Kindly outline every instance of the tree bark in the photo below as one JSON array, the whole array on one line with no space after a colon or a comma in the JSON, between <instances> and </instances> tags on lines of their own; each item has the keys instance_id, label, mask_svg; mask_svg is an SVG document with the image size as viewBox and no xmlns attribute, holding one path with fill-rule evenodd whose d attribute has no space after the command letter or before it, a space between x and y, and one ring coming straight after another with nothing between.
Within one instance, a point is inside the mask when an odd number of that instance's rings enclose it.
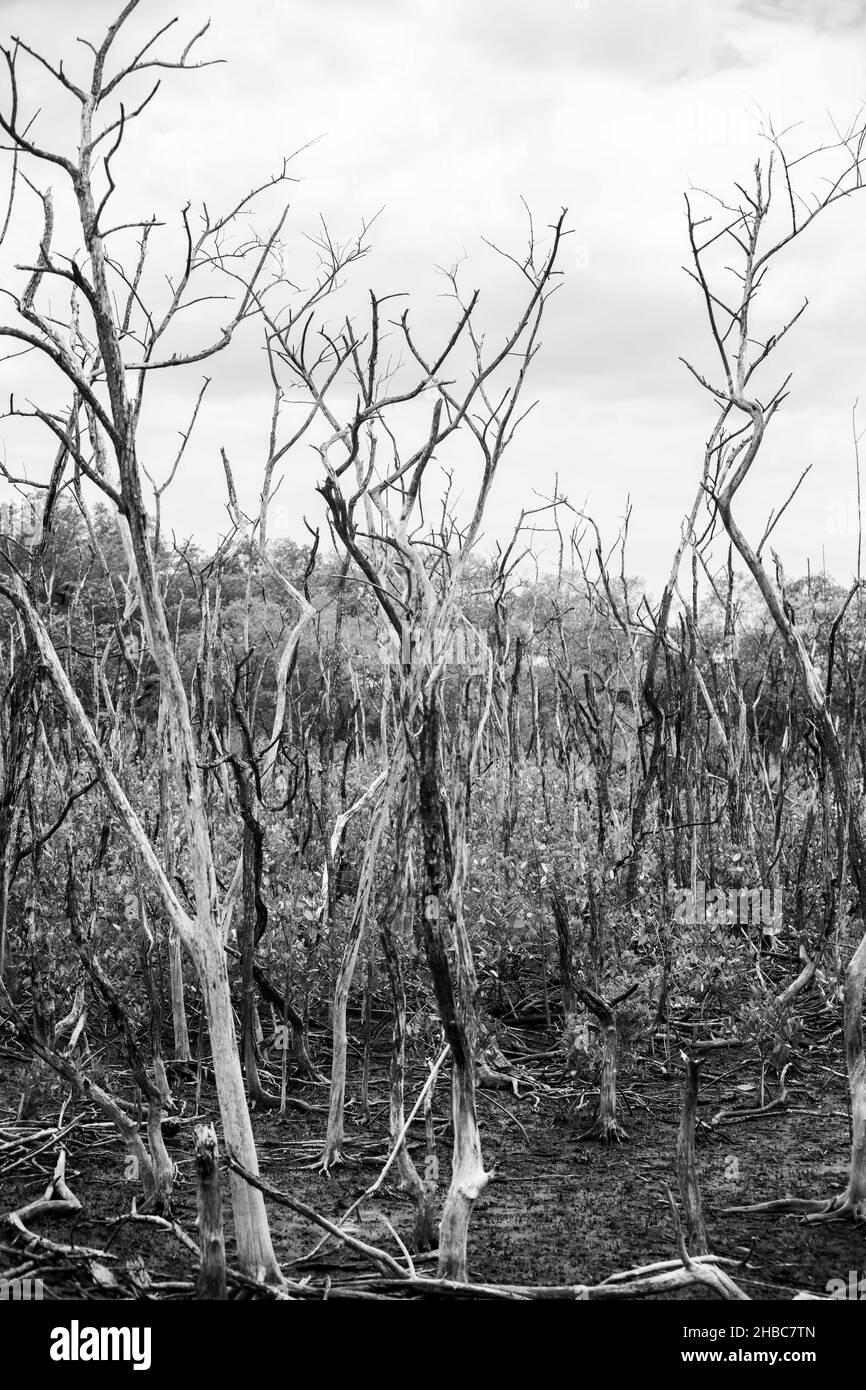
<instances>
[{"instance_id":1,"label":"tree bark","mask_svg":"<svg viewBox=\"0 0 866 1390\"><path fill-rule=\"evenodd\" d=\"M195 1162L197 1178L198 1231L201 1259L200 1271L196 1284L196 1297L201 1300L226 1300L226 1261L219 1176L218 1150L216 1134L212 1124L195 1126Z\"/></svg>"},{"instance_id":2,"label":"tree bark","mask_svg":"<svg viewBox=\"0 0 866 1390\"><path fill-rule=\"evenodd\" d=\"M475 1049L477 1026L475 997L477 988L473 959L463 916L463 892L466 869L465 820L469 770L467 698L461 716L453 833L454 874L445 905L453 939L454 968L449 960L442 910L442 819L440 806L439 691L437 682L430 682L424 691L420 745L420 816L422 829L424 868L423 918L425 946L445 1035L452 1052L452 1116L453 1130L452 1175L440 1227L438 1277L467 1281L467 1245L469 1221L474 1202L489 1180L483 1164L475 1101L476 1079Z\"/></svg>"},{"instance_id":3,"label":"tree bark","mask_svg":"<svg viewBox=\"0 0 866 1390\"><path fill-rule=\"evenodd\" d=\"M685 1070L683 1097L677 1145L677 1168L680 1196L686 1223L686 1241L689 1255L707 1255L709 1247L703 1216L695 1153L695 1131L700 1063L682 1053Z\"/></svg>"}]
</instances>

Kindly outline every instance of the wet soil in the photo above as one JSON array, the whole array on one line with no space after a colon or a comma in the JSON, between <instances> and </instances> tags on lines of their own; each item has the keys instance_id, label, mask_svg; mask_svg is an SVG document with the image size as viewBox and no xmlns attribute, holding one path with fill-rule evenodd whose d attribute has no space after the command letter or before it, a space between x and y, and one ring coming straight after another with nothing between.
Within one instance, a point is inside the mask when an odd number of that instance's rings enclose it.
<instances>
[{"instance_id":1,"label":"wet soil","mask_svg":"<svg viewBox=\"0 0 866 1390\"><path fill-rule=\"evenodd\" d=\"M609 1148L580 1138L592 1116L593 1090L575 1091L550 1053L555 1041L538 1030L521 1041L540 1057L519 1062L535 1084L478 1093L485 1162L494 1175L473 1212L469 1241L470 1278L477 1282L543 1285L593 1284L618 1271L676 1257L676 1246L666 1185L676 1190L675 1159L681 1080L654 1057L630 1058L620 1077L620 1111L629 1141ZM844 1075L836 1037L787 1073L787 1108L748 1118L757 1100L759 1067L747 1054L724 1049L704 1063L696 1153L711 1250L741 1262L730 1274L752 1298L790 1299L797 1290L826 1296L828 1281L866 1273L866 1231L847 1222L805 1223L798 1215L726 1214L725 1208L784 1196L829 1197L846 1186L849 1129ZM128 1177L126 1159L114 1132L93 1109L72 1101L66 1107L67 1181L84 1208L77 1216L34 1221L33 1231L60 1242L91 1246L112 1256L106 1270L42 1259L46 1297L130 1297L148 1291L166 1297L189 1297L196 1261L170 1230L122 1220L140 1187ZM302 1199L324 1215L336 1220L377 1176L387 1155L387 1056L374 1059L368 1122L359 1117L360 1063L352 1058L347 1102L347 1162L324 1177L315 1167L325 1125L326 1088L295 1084L289 1094L317 1108L253 1114L261 1171L267 1182ZM275 1247L287 1275L341 1281L363 1272L355 1257L332 1243L308 1261L322 1234L283 1207L268 1203ZM177 1165L174 1218L194 1239L195 1195L192 1148L195 1077L173 1076L181 1112L179 1124L168 1127L167 1145ZM389 1176L380 1192L352 1219L351 1230L369 1242L400 1253L381 1216L408 1242L413 1210ZM0 1150L0 1214L15 1209L43 1193L55 1164L53 1144L10 1169L16 1151ZM8 1143L26 1069L8 1048L0 1059L0 1140ZM445 1071L434 1096L441 1198L448 1180L449 1125ZM0 1272L22 1265L25 1252L18 1236L0 1227ZM65 1096L57 1088L44 1097L37 1124L54 1125ZM202 1089L201 1116L219 1121L213 1087L207 1076ZM412 1153L423 1171L425 1152L423 1123L411 1130ZM224 1172L227 1252L231 1263L234 1250L227 1179ZM406 1097L411 1102L423 1083L424 1069L411 1067ZM709 1123L722 1107L744 1112L717 1124ZM692 1289L674 1297L709 1298L709 1290ZM769 1079L766 1099L773 1099L775 1079ZM429 1255L418 1269L433 1270Z\"/></svg>"}]
</instances>

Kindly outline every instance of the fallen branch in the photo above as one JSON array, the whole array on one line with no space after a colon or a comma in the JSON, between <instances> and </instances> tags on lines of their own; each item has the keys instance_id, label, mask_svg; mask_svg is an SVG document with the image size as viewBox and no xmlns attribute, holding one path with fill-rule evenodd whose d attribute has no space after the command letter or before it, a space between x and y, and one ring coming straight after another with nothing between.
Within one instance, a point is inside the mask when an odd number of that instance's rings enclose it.
<instances>
[{"instance_id":1,"label":"fallen branch","mask_svg":"<svg viewBox=\"0 0 866 1390\"><path fill-rule=\"evenodd\" d=\"M62 1244L37 1235L30 1231L25 1223L29 1220L43 1216L52 1216L76 1214L82 1210L82 1204L69 1188L65 1180L66 1150L61 1146L53 1175L43 1197L35 1200L25 1206L7 1214L4 1219L25 1241L30 1248L34 1245L60 1255L111 1258L105 1252L81 1246L74 1247Z\"/></svg>"},{"instance_id":2,"label":"fallen branch","mask_svg":"<svg viewBox=\"0 0 866 1390\"><path fill-rule=\"evenodd\" d=\"M322 1228L381 1269L405 1280L408 1276L402 1267L387 1253L354 1238L300 1200L279 1191L248 1170L239 1163L231 1150L227 1148L226 1161L229 1168L248 1183L279 1204L287 1207Z\"/></svg>"}]
</instances>

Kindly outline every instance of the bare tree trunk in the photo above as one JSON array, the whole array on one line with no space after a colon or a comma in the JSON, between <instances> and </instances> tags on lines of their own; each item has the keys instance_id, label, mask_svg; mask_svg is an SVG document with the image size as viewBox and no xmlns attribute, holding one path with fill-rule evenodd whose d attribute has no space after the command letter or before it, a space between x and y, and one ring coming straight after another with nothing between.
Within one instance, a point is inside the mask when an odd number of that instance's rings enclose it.
<instances>
[{"instance_id":1,"label":"bare tree trunk","mask_svg":"<svg viewBox=\"0 0 866 1390\"><path fill-rule=\"evenodd\" d=\"M866 935L864 935L848 966L846 973L844 1003L844 1043L851 1109L852 1136L851 1163L848 1186L836 1205L860 1220L866 1219L866 1055L863 1037L863 1007L866 990Z\"/></svg>"},{"instance_id":2,"label":"bare tree trunk","mask_svg":"<svg viewBox=\"0 0 866 1390\"><path fill-rule=\"evenodd\" d=\"M695 1131L700 1063L682 1053L685 1070L683 1098L677 1144L677 1168L680 1196L685 1216L687 1249L690 1255L702 1255L708 1253L708 1241L703 1216L695 1153Z\"/></svg>"},{"instance_id":3,"label":"bare tree trunk","mask_svg":"<svg viewBox=\"0 0 866 1390\"><path fill-rule=\"evenodd\" d=\"M99 775L110 802L172 924L186 942L199 975L204 995L225 1139L245 1169L259 1171L238 1054L225 956L216 901L216 884L194 753L185 759L188 792L187 831L191 844L197 902L201 906L202 918L190 919L180 904L149 839L108 762L94 730L73 689L52 642L20 578L10 576L11 589L0 581L0 589L22 614L86 752ZM278 1280L282 1278L271 1244L263 1195L234 1176L232 1185L239 1258L243 1269L257 1278ZM191 739L187 706L180 686L181 710L186 713L186 729Z\"/></svg>"},{"instance_id":4,"label":"bare tree trunk","mask_svg":"<svg viewBox=\"0 0 866 1390\"><path fill-rule=\"evenodd\" d=\"M10 656L10 664L13 668L0 703L0 979L5 975L9 897L14 877L19 828L23 813L23 792L28 780L28 764L32 767L34 754L36 721L30 710L35 684L35 664L30 658L30 643L23 643L16 660Z\"/></svg>"},{"instance_id":5,"label":"bare tree trunk","mask_svg":"<svg viewBox=\"0 0 866 1390\"><path fill-rule=\"evenodd\" d=\"M169 927L168 940L170 991L174 1044L175 1061L190 1062L191 1056L185 1001L182 951L180 939L175 929Z\"/></svg>"},{"instance_id":6,"label":"bare tree trunk","mask_svg":"<svg viewBox=\"0 0 866 1390\"><path fill-rule=\"evenodd\" d=\"M372 1045L372 1011L375 982L375 963L372 943L368 955L364 990L363 1013L363 1063L361 1085L361 1115L364 1123L370 1123L369 1089Z\"/></svg>"},{"instance_id":7,"label":"bare tree trunk","mask_svg":"<svg viewBox=\"0 0 866 1390\"><path fill-rule=\"evenodd\" d=\"M224 1138L228 1150L247 1171L258 1173L255 1144L236 1041L225 953L221 941L208 940L204 944L198 966L204 989L208 1023ZM232 1204L239 1259L243 1270L262 1280L280 1280L281 1276L272 1245L262 1193L233 1173L231 1178Z\"/></svg>"},{"instance_id":8,"label":"bare tree trunk","mask_svg":"<svg viewBox=\"0 0 866 1390\"><path fill-rule=\"evenodd\" d=\"M159 749L159 807L163 862L169 882L174 881L175 855L170 794L169 749L165 700L160 696L157 726L157 742ZM189 1062L191 1058L185 1003L181 944L176 929L168 927L169 971L175 1061Z\"/></svg>"},{"instance_id":9,"label":"bare tree trunk","mask_svg":"<svg viewBox=\"0 0 866 1390\"><path fill-rule=\"evenodd\" d=\"M705 454L704 477L710 457L720 483L714 495L715 505L730 539L754 579L789 657L797 668L812 715L821 753L831 774L837 810L837 841L846 850L850 873L857 894L860 923L866 922L866 865L860 807L851 787L849 747L844 747L830 706L835 632L850 600L861 587L860 572L830 633L827 680L822 683L787 595L782 561L773 552L775 584L760 557L769 529L755 551L732 514L733 502L757 459L768 426L787 395L787 382L768 397L756 393L754 376L803 313L801 308L767 338L761 328L763 346L757 345L750 317L756 292L775 257L791 245L822 211L864 188L864 148L862 131L848 152L850 158L840 175L822 180L819 192L810 192L807 199L792 183L792 169L824 151L816 148L790 162L782 138L770 128L771 164L756 163L751 192L737 185L742 200L736 234L727 226L718 235L729 233L736 245L737 266L733 271L741 288L732 308L710 285L714 279L707 253L717 238L705 226L712 218L696 218L689 207L689 234L695 278L702 292L709 330L720 358L725 390L718 391L687 363L719 409ZM866 1089L862 1016L866 979L866 936L851 958L846 972L844 1030L852 1120L852 1164L848 1189L842 1198L825 1205L832 1211L863 1212ZM778 159L786 170L791 221L780 230L769 216L773 192L773 160ZM737 428L728 423L732 410Z\"/></svg>"},{"instance_id":10,"label":"bare tree trunk","mask_svg":"<svg viewBox=\"0 0 866 1390\"><path fill-rule=\"evenodd\" d=\"M615 1007L587 986L581 984L578 988L582 1001L599 1020L602 1046L602 1059L599 1081L599 1103L596 1119L590 1127L581 1137L585 1139L599 1139L605 1143L626 1141L629 1137L616 1120L617 1097L616 1092L618 1049L618 1031Z\"/></svg>"},{"instance_id":11,"label":"bare tree trunk","mask_svg":"<svg viewBox=\"0 0 866 1390\"><path fill-rule=\"evenodd\" d=\"M458 740L454 818L454 874L446 902L453 937L454 967L450 964L442 918L442 820L440 807L439 686L432 681L424 691L421 738L420 815L423 839L424 869L423 923L426 950L445 1034L452 1051L452 1114L453 1132L452 1175L440 1225L439 1277L467 1281L467 1243L469 1222L474 1202L489 1180L483 1165L475 1102L476 1077L475 1048L477 1029L474 964L463 917L463 893L466 869L465 820L469 773L469 681L466 686Z\"/></svg>"},{"instance_id":12,"label":"bare tree trunk","mask_svg":"<svg viewBox=\"0 0 866 1390\"><path fill-rule=\"evenodd\" d=\"M394 789L401 776L406 745L401 741L394 751L380 802L374 814L364 849L352 918L341 958L334 990L332 1027L333 1049L331 1084L328 1124L322 1160L324 1170L343 1161L344 1127L344 1109L348 1042L347 1021L348 999L368 914L380 841L387 822Z\"/></svg>"},{"instance_id":13,"label":"bare tree trunk","mask_svg":"<svg viewBox=\"0 0 866 1390\"><path fill-rule=\"evenodd\" d=\"M254 962L253 971L262 996L277 1009L281 1019L287 1019L291 1027L293 1060L299 1075L310 1081L321 1082L323 1078L311 1060L307 1045L305 1019L297 1010L286 995L280 992L258 964Z\"/></svg>"},{"instance_id":14,"label":"bare tree trunk","mask_svg":"<svg viewBox=\"0 0 866 1390\"><path fill-rule=\"evenodd\" d=\"M576 996L572 965L569 915L561 885L555 881L552 888L551 897L556 927L562 1001L563 1017L566 1024L574 1017L576 1010Z\"/></svg>"},{"instance_id":15,"label":"bare tree trunk","mask_svg":"<svg viewBox=\"0 0 866 1390\"><path fill-rule=\"evenodd\" d=\"M231 763L235 776L243 825L242 866L242 916L238 936L241 958L241 1052L249 1096L258 1105L275 1107L280 1103L278 1097L265 1093L260 1080L257 1059L255 976L255 949L268 927L268 913L262 894L263 854L263 831L253 809L250 779L237 758L231 757Z\"/></svg>"},{"instance_id":16,"label":"bare tree trunk","mask_svg":"<svg viewBox=\"0 0 866 1390\"><path fill-rule=\"evenodd\" d=\"M143 888L139 879L137 886L137 918L143 979L149 1010L149 1030L153 1071L162 1106L172 1106L172 1101L162 1054L162 1010L159 986L154 968L155 937L148 920Z\"/></svg>"},{"instance_id":17,"label":"bare tree trunk","mask_svg":"<svg viewBox=\"0 0 866 1390\"><path fill-rule=\"evenodd\" d=\"M94 989L103 1000L124 1044L127 1059L138 1093L147 1103L148 1152L145 1156L136 1124L131 1126L134 1133L134 1143L127 1128L124 1132L143 1182L146 1207L158 1214L171 1215L174 1166L166 1150L162 1133L163 1106L170 1103L164 1071L159 1084L155 1084L149 1073L127 1012L113 984L95 955L82 917L75 851L67 844L66 913L71 935L83 966ZM142 926L143 902L140 891L131 895L128 910L137 921L142 941L146 935ZM91 928L97 912L94 870L91 870L89 891Z\"/></svg>"},{"instance_id":18,"label":"bare tree trunk","mask_svg":"<svg viewBox=\"0 0 866 1390\"><path fill-rule=\"evenodd\" d=\"M394 1013L389 1081L389 1124L392 1144L402 1135L405 1123L406 1007L406 996L401 954L403 929L410 910L411 836L416 810L412 773L406 768L397 807L395 830L395 859L392 874L390 899L383 913L381 925L382 946L391 989ZM435 1185L421 1179L403 1137L400 1141L396 1162L403 1190L409 1193L415 1204L415 1219L412 1238L412 1249L424 1251L435 1247L434 1207Z\"/></svg>"},{"instance_id":19,"label":"bare tree trunk","mask_svg":"<svg viewBox=\"0 0 866 1390\"><path fill-rule=\"evenodd\" d=\"M212 1124L197 1126L195 1132L195 1162L197 1177L198 1233L201 1256L201 1264L196 1286L196 1298L204 1300L226 1300L226 1262L219 1174L218 1151L216 1134Z\"/></svg>"},{"instance_id":20,"label":"bare tree trunk","mask_svg":"<svg viewBox=\"0 0 866 1390\"><path fill-rule=\"evenodd\" d=\"M28 806L31 840L33 847L30 881L27 900L27 943L31 980L33 1023L35 1034L48 1052L53 1051L55 1035L55 999L52 958L48 918L40 902L38 893L41 856L37 848L39 836L37 818L32 796L28 794ZM43 1078L46 1068L42 1058L36 1053L31 1060L18 1113L18 1119L27 1120L35 1114L43 1092Z\"/></svg>"},{"instance_id":21,"label":"bare tree trunk","mask_svg":"<svg viewBox=\"0 0 866 1390\"><path fill-rule=\"evenodd\" d=\"M85 1104L96 1104L115 1126L125 1145L133 1164L134 1174L141 1180L145 1201L150 1202L154 1195L154 1176L150 1156L140 1136L137 1124L123 1110L113 1096L107 1093L68 1058L53 1049L48 1049L27 1023L11 999L4 983L0 978L0 1000L20 1039L47 1066L51 1068L74 1088Z\"/></svg>"}]
</instances>

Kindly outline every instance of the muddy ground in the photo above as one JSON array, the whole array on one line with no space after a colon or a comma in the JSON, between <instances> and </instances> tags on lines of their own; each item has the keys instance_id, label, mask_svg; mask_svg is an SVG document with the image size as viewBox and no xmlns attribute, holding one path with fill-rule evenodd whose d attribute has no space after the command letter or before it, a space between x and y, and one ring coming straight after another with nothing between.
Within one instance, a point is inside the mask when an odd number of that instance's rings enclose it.
<instances>
[{"instance_id":1,"label":"muddy ground","mask_svg":"<svg viewBox=\"0 0 866 1390\"><path fill-rule=\"evenodd\" d=\"M673 1224L664 1184L676 1188L675 1154L681 1082L659 1056L625 1057L620 1077L620 1107L629 1142L610 1148L579 1138L592 1114L592 1088L571 1089L551 1037L538 1028L511 1035L520 1090L481 1090L479 1104L486 1164L495 1174L475 1208L469 1235L470 1278L502 1284L560 1285L596 1282L615 1272L675 1257ZM746 1112L756 1104L759 1066L746 1052L722 1048L703 1064L697 1150L706 1221L712 1250L740 1262L732 1276L752 1298L791 1298L798 1290L826 1296L828 1281L866 1270L866 1231L847 1223L805 1223L797 1216L725 1214L726 1207L785 1196L829 1196L845 1186L849 1127L838 1032L788 1072L786 1108L750 1118ZM84 1206L76 1217L40 1220L32 1227L39 1235L104 1251L112 1258L93 1267L43 1255L40 1261L46 1297L189 1296L196 1261L170 1230L124 1221L138 1187L125 1176L125 1159L114 1133L94 1110L72 1101L66 1107L67 1181ZM384 1040L370 1082L370 1120L359 1121L359 1056L351 1056L347 1114L347 1163L325 1178L314 1167L325 1125L326 1087L294 1084L289 1095L319 1108L253 1114L262 1177L336 1220L375 1178L387 1154L387 1054ZM0 1052L0 1141L0 1212L5 1214L42 1194L54 1167L54 1144L18 1163L8 1143L26 1069L13 1044ZM332 1244L306 1262L321 1234L293 1213L269 1202L275 1249L288 1275L346 1282L363 1272L355 1258ZM175 1220L195 1237L192 1137L195 1077L172 1072L182 1116L167 1141L177 1165ZM410 1204L388 1180L352 1224L357 1235L400 1254L378 1214L383 1213L406 1241L413 1221ZM441 1197L448 1179L447 1074L439 1078L434 1104ZM22 1265L24 1254L20 1238L0 1230L0 1272ZM41 1124L55 1124L65 1095L56 1088L42 1106ZM201 1105L202 1116L218 1120L213 1083L205 1073ZM412 1128L413 1153L423 1169L424 1131L422 1122ZM421 1065L410 1069L409 1104L424 1082ZM225 1202L228 1261L234 1256L229 1202ZM722 1107L743 1112L715 1125L712 1120ZM710 1298L709 1290L692 1289L675 1297ZM777 1079L769 1078L765 1100L772 1100ZM429 1255L418 1269L433 1269Z\"/></svg>"}]
</instances>

